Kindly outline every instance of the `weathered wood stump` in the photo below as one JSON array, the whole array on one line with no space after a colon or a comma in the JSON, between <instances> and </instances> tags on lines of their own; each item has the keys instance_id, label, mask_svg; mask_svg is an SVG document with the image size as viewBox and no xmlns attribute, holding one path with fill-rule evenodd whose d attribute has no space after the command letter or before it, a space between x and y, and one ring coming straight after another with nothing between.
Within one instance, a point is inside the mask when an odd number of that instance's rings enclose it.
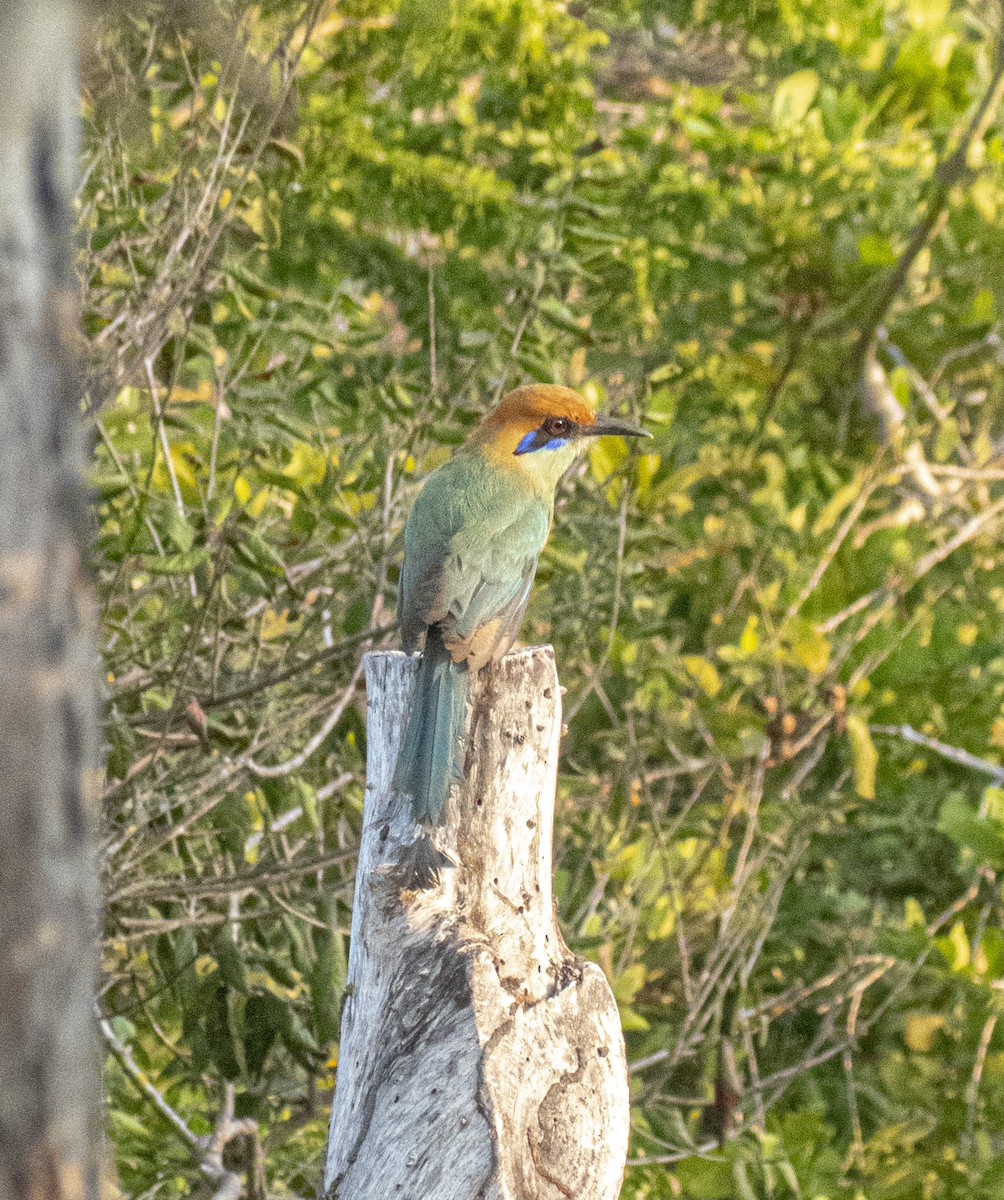
<instances>
[{"instance_id":1,"label":"weathered wood stump","mask_svg":"<svg viewBox=\"0 0 1004 1200\"><path fill-rule=\"evenodd\" d=\"M514 652L472 680L465 779L450 799L438 843L458 864L429 892L403 892L384 870L415 832L405 803L388 789L409 708L416 661L396 652L367 656L368 724L367 791L353 917L348 986L324 1182L325 1200L613 1200L619 1193L627 1150L629 1107L624 1046L615 1002L601 969L570 954L556 926L551 879L552 822L561 721L558 679L549 646Z\"/></svg>"}]
</instances>

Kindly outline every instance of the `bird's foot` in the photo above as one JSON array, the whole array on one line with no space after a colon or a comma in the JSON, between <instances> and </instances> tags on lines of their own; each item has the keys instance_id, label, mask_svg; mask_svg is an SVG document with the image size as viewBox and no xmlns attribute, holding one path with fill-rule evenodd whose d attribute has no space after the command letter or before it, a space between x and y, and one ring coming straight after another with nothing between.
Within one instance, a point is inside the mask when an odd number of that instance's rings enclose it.
<instances>
[{"instance_id":1,"label":"bird's foot","mask_svg":"<svg viewBox=\"0 0 1004 1200\"><path fill-rule=\"evenodd\" d=\"M421 891L432 889L441 883L441 874L444 869L456 868L459 864L444 852L437 848L428 833L422 833L414 841L400 849L396 861L378 867L375 872L386 877L402 890Z\"/></svg>"}]
</instances>

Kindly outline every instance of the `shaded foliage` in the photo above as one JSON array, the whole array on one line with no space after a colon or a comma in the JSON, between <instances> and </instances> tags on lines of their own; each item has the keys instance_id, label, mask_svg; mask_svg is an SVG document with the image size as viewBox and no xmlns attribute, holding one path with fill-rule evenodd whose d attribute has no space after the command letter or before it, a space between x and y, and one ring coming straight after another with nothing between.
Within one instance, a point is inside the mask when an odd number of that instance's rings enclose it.
<instances>
[{"instance_id":1,"label":"shaded foliage","mask_svg":"<svg viewBox=\"0 0 1004 1200\"><path fill-rule=\"evenodd\" d=\"M563 6L544 0L479 0L452 8L410 0L354 0L334 6L233 5L189 25L149 7L98 31L86 73L87 170L80 196L108 694L105 989L112 1127L122 1191L131 1196L187 1195L198 1181L206 1132L260 1137L270 1193L313 1194L333 1073L362 797L365 708L357 667L362 649L390 643L401 526L417 484L504 386L529 379L563 381L644 419L657 438L641 452L605 439L565 484L529 611L525 640L554 642L567 694L556 869L561 921L571 946L605 967L622 1009L636 1105L626 1197L981 1197L1000 1193L1004 1051L997 1022L1004 967L998 872L1004 865L1004 590L1000 582L1004 150L998 125L999 11L940 0L785 0L753 6L710 0ZM155 1094L180 1119L154 1117Z\"/></svg>"}]
</instances>

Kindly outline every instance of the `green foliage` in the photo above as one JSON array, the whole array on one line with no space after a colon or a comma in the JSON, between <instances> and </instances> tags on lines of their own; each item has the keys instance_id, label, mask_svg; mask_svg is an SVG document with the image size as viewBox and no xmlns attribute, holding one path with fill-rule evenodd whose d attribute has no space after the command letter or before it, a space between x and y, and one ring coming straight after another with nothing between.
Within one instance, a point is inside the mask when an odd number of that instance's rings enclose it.
<instances>
[{"instance_id":1,"label":"green foliage","mask_svg":"<svg viewBox=\"0 0 1004 1200\"><path fill-rule=\"evenodd\" d=\"M567 6L547 0L347 0L296 17L284 5L234 5L192 24L150 7L98 30L85 73L86 175L79 202L95 439L96 547L107 673L105 1015L141 1072L196 1137L212 1130L228 1100L260 1125L270 1193L312 1195L318 1179L345 978L353 867L362 814L365 707L356 667L361 649L391 643L400 528L418 482L507 383L555 379L643 417L657 438L640 449L604 440L563 486L524 636L554 643L567 694L556 871L561 923L571 946L605 968L621 1008L631 1062L635 1126L625 1197L987 1198L1004 1187L1004 1048L998 1023L1004 963L999 872L1004 866L1004 589L1000 583L1004 145L994 119L966 134L996 67L992 10L941 0L682 0ZM200 1179L194 1147L152 1107L118 1052L107 1072L119 1182L129 1197L188 1195ZM888 305L880 301L916 229L948 182L947 204ZM950 181L935 172L966 136L964 166Z\"/></svg>"}]
</instances>

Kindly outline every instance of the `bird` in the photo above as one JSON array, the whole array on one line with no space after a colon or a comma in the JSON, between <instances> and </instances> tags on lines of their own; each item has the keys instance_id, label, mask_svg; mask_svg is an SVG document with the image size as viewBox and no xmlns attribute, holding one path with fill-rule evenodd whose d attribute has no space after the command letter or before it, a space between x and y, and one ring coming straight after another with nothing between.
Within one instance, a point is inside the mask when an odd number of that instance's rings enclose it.
<instances>
[{"instance_id":1,"label":"bird","mask_svg":"<svg viewBox=\"0 0 1004 1200\"><path fill-rule=\"evenodd\" d=\"M397 613L404 651L413 655L424 641L409 719L393 775L392 790L410 798L411 814L421 832L399 860L418 888L432 886L444 865L457 865L433 845L429 832L442 824L451 784L460 781L464 755L463 742L470 675L503 658L516 640L541 553L552 524L557 483L591 439L604 435L644 437L651 433L619 417L597 416L594 405L576 390L557 385L533 384L512 389L479 421L464 444L424 482L406 521Z\"/></svg>"}]
</instances>

